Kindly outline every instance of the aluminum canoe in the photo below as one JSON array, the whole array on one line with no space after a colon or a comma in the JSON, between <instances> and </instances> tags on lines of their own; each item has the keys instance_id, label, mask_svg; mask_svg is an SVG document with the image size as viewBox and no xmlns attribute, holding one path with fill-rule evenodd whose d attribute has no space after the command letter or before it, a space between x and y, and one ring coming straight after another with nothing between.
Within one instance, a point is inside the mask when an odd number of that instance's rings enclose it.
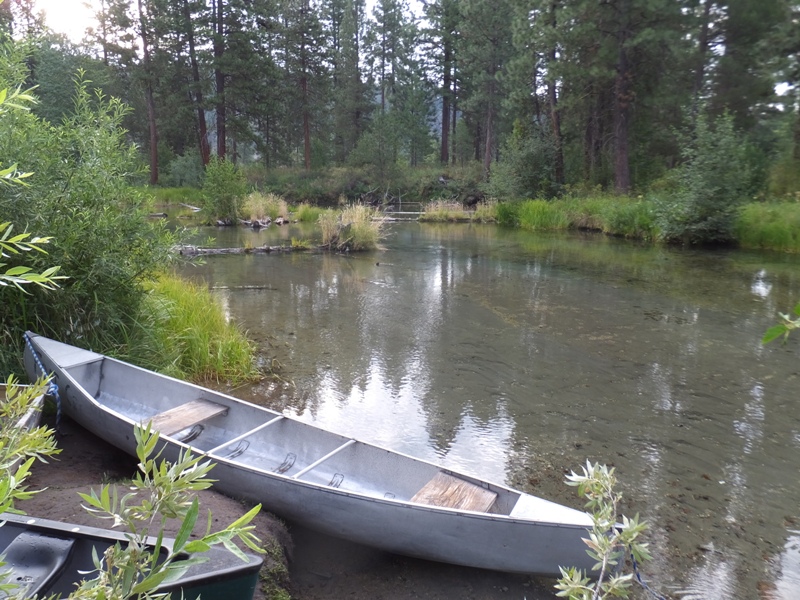
<instances>
[{"instance_id":1,"label":"aluminum canoe","mask_svg":"<svg viewBox=\"0 0 800 600\"><path fill-rule=\"evenodd\" d=\"M94 434L129 453L135 454L134 426L149 423L160 432L164 457L173 461L183 448L209 457L217 464L212 472L216 489L230 496L262 505L279 516L331 535L399 554L453 564L508 572L558 576L560 567L575 566L589 571L593 564L583 541L592 523L589 514L501 485L447 469L441 466L331 432L218 392L140 368L102 355L28 332L25 354L26 369L32 380L44 370L52 374L60 392L63 412Z\"/></svg>"}]
</instances>

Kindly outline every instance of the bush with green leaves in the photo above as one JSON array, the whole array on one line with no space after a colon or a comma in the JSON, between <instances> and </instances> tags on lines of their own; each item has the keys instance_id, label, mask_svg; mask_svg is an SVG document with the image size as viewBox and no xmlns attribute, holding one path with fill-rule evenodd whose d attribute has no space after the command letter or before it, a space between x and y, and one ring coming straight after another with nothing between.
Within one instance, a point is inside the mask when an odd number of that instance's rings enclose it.
<instances>
[{"instance_id":1,"label":"bush with green leaves","mask_svg":"<svg viewBox=\"0 0 800 600\"><path fill-rule=\"evenodd\" d=\"M102 519L106 519L125 531L126 544L118 543L108 549L102 557L95 557L95 569L69 598L78 600L153 598L159 585L177 579L191 566L205 561L201 553L220 543L245 562L246 557L236 544L237 539L254 552L263 553L251 522L261 509L259 504L222 530L212 533L210 513L205 534L197 539L189 540L200 513L196 492L210 487L214 481L208 477L213 462L192 455L189 450L182 450L176 462L159 461L156 450L160 437L148 426L134 429L139 470L133 479L128 493L120 497L115 486L103 485L99 492L80 493L87 510ZM177 519L182 523L171 547L162 547L163 531L169 519ZM164 548L167 555L160 561L155 560ZM157 539L155 546L148 544L148 538Z\"/></svg>"},{"instance_id":2,"label":"bush with green leaves","mask_svg":"<svg viewBox=\"0 0 800 600\"><path fill-rule=\"evenodd\" d=\"M624 573L623 567L628 556L632 556L639 564L650 559L648 544L639 541L639 536L647 529L647 524L639 519L638 515L631 519L624 516L618 524L618 508L623 495L615 490L617 483L614 469L598 463L587 462L580 475L574 472L567 476L567 485L577 487L579 495L587 499L586 507L594 522L588 538L584 539L590 556L597 562L593 570L598 572L594 579L575 567L560 567L562 575L555 587L559 590L556 596L577 600L602 600L614 597L628 598L634 573Z\"/></svg>"},{"instance_id":3,"label":"bush with green leaves","mask_svg":"<svg viewBox=\"0 0 800 600\"><path fill-rule=\"evenodd\" d=\"M35 461L45 461L47 457L57 455L60 451L56 446L53 430L45 426L33 426L38 419L34 423L28 422L28 415L39 411L42 407L37 404L37 399L46 393L50 380L43 378L29 386L20 385L14 375L9 375L5 383L0 385L5 390L0 406L0 512L18 512L15 508L15 503L29 498L37 492L28 490L24 484Z\"/></svg>"},{"instance_id":4,"label":"bush with green leaves","mask_svg":"<svg viewBox=\"0 0 800 600\"><path fill-rule=\"evenodd\" d=\"M391 112L376 116L370 127L360 138L355 148L348 158L348 164L369 168L377 183L383 186L397 176L399 168L398 163L398 157L401 133L401 125Z\"/></svg>"},{"instance_id":5,"label":"bush with green leaves","mask_svg":"<svg viewBox=\"0 0 800 600\"><path fill-rule=\"evenodd\" d=\"M43 238L49 238L48 255L32 253L4 258L11 269L24 264L39 273L59 264L65 277L57 294L40 286L0 304L0 372L21 372L22 333L27 329L98 349L112 349L137 315L144 292L141 285L170 263L176 238L161 222L146 220L146 197L130 185L142 170L136 150L128 143L120 124L127 110L119 101L103 96L79 75L75 83L74 112L56 126L36 117L22 102L11 103L0 117L0 156L13 156L22 169L33 174L25 186L0 186L0 222L11 222L17 231L31 231ZM12 46L0 47L0 89L17 89L21 82L13 77L24 77L24 69L14 68L24 57Z\"/></svg>"},{"instance_id":6,"label":"bush with green leaves","mask_svg":"<svg viewBox=\"0 0 800 600\"><path fill-rule=\"evenodd\" d=\"M702 112L697 118L691 134L683 139L683 164L676 169L677 187L675 193L657 200L657 222L663 238L668 241L695 244L729 242L734 241L734 227L738 209L745 199L745 193L749 183L748 164L745 154L746 150L742 137L735 131L733 117L726 114L711 120Z\"/></svg>"},{"instance_id":7,"label":"bush with green leaves","mask_svg":"<svg viewBox=\"0 0 800 600\"><path fill-rule=\"evenodd\" d=\"M204 205L201 210L205 218L209 220L215 220L230 224L236 223L240 217L247 189L246 179L240 170L233 162L213 156L207 166L202 189L204 193Z\"/></svg>"},{"instance_id":8,"label":"bush with green leaves","mask_svg":"<svg viewBox=\"0 0 800 600\"><path fill-rule=\"evenodd\" d=\"M482 187L488 196L501 200L543 197L550 197L556 194L557 190L554 182L555 146L550 136L538 129L533 130L516 123L512 134L504 144L500 154L501 158L492 168L490 180Z\"/></svg>"}]
</instances>

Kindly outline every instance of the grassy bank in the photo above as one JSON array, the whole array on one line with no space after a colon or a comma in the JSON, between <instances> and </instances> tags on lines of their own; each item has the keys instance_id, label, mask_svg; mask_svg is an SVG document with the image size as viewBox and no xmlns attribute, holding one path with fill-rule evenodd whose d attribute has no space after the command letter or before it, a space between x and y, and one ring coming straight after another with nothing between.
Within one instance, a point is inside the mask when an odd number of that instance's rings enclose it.
<instances>
[{"instance_id":1,"label":"grassy bank","mask_svg":"<svg viewBox=\"0 0 800 600\"><path fill-rule=\"evenodd\" d=\"M149 285L148 292L139 317L128 340L120 349L119 354L131 362L179 378L199 382L222 381L234 384L254 379L258 376L255 366L254 349L240 328L227 320L219 303L207 289L173 275L165 275Z\"/></svg>"},{"instance_id":2,"label":"grassy bank","mask_svg":"<svg viewBox=\"0 0 800 600\"><path fill-rule=\"evenodd\" d=\"M441 175L441 170L424 170L396 191L409 194L402 197L404 201L419 198L429 201L420 220L430 222L466 222L497 223L533 231L589 230L631 239L658 242L664 237L658 226L659 201L650 196L619 196L608 194L569 196L553 200L537 199L519 201L481 202L473 210L459 200L477 185L464 173L453 180ZM355 169L332 170L304 175L295 171L277 170L266 183L271 187L290 190L289 196L255 192L245 202L245 217L277 216L291 210L292 218L302 221L323 224L325 211L318 203L343 206L356 199L374 196L376 192L367 176L360 177ZM735 241L741 248L766 249L787 252L800 252L800 203L788 201L746 203L737 213L734 229ZM189 188L153 188L148 191L157 203L198 203L196 196L200 191ZM371 249L376 246L367 241L363 248ZM322 190L327 185L332 187L326 191Z\"/></svg>"},{"instance_id":3,"label":"grassy bank","mask_svg":"<svg viewBox=\"0 0 800 600\"><path fill-rule=\"evenodd\" d=\"M740 245L746 248L760 248L795 253L800 252L800 204L793 202L783 202L781 203L754 203L745 205L741 211L736 222L736 235Z\"/></svg>"},{"instance_id":4,"label":"grassy bank","mask_svg":"<svg viewBox=\"0 0 800 600\"><path fill-rule=\"evenodd\" d=\"M659 242L662 237L658 226L656 202L650 199L602 195L582 198L566 198L554 200L532 200L499 203L496 208L497 223L532 231L594 230L610 235L646 241ZM787 252L800 252L800 204L789 202L746 203L738 212L735 222L735 242L742 248L773 250Z\"/></svg>"},{"instance_id":5,"label":"grassy bank","mask_svg":"<svg viewBox=\"0 0 800 600\"><path fill-rule=\"evenodd\" d=\"M604 233L634 239L655 240L659 237L654 215L655 210L652 202L639 198L600 195L582 198L571 197L555 200L528 200L520 202L501 203L497 208L498 220L501 224L518 227L531 231L552 231L576 229L600 231Z\"/></svg>"}]
</instances>

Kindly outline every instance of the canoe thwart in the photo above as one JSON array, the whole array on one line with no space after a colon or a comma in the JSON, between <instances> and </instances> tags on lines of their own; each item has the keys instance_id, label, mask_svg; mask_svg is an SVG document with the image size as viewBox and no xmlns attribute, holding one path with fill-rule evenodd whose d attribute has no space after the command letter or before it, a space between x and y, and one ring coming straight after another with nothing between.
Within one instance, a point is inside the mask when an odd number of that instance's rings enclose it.
<instances>
[{"instance_id":1,"label":"canoe thwart","mask_svg":"<svg viewBox=\"0 0 800 600\"><path fill-rule=\"evenodd\" d=\"M435 506L480 512L488 512L495 501L497 494L487 489L464 480L454 477L443 472L439 472L412 497L410 501Z\"/></svg>"},{"instance_id":2,"label":"canoe thwart","mask_svg":"<svg viewBox=\"0 0 800 600\"><path fill-rule=\"evenodd\" d=\"M196 399L157 414L148 420L152 423L152 429L166 435L171 436L185 429L202 423L216 416L227 413L228 407L203 399Z\"/></svg>"}]
</instances>

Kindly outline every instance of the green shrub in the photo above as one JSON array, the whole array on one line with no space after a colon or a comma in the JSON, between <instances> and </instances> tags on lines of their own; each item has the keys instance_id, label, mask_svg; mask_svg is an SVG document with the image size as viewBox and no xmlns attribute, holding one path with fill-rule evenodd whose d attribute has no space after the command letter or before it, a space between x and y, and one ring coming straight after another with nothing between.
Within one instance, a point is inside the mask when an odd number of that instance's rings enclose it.
<instances>
[{"instance_id":1,"label":"green shrub","mask_svg":"<svg viewBox=\"0 0 800 600\"><path fill-rule=\"evenodd\" d=\"M185 187L200 188L203 182L203 178L204 174L202 161L198 151L187 151L184 155L178 156L171 160L159 182L164 186L173 187Z\"/></svg>"},{"instance_id":2,"label":"green shrub","mask_svg":"<svg viewBox=\"0 0 800 600\"><path fill-rule=\"evenodd\" d=\"M228 223L234 223L239 219L244 199L247 189L246 181L242 173L234 163L213 156L206 168L205 178L203 183L204 203L202 208L203 216L209 220L217 220Z\"/></svg>"},{"instance_id":3,"label":"green shrub","mask_svg":"<svg viewBox=\"0 0 800 600\"><path fill-rule=\"evenodd\" d=\"M570 196L558 201L558 205L563 207L574 228L591 230L608 231L606 216L611 210L609 206L618 201L619 197L594 193L584 197Z\"/></svg>"},{"instance_id":4,"label":"green shrub","mask_svg":"<svg viewBox=\"0 0 800 600\"><path fill-rule=\"evenodd\" d=\"M500 155L502 159L494 164L489 181L484 187L487 196L503 200L537 197L549 197L557 193L554 181L555 146L550 136L539 129L530 130L517 122L511 135L503 146Z\"/></svg>"},{"instance_id":5,"label":"green shrub","mask_svg":"<svg viewBox=\"0 0 800 600\"><path fill-rule=\"evenodd\" d=\"M658 235L652 203L644 200L635 200L628 198L617 198L615 202L607 204L601 212L602 218L602 230L607 233L624 237L648 240L654 240Z\"/></svg>"},{"instance_id":6,"label":"green shrub","mask_svg":"<svg viewBox=\"0 0 800 600\"><path fill-rule=\"evenodd\" d=\"M676 171L677 191L672 195L657 200L657 221L664 239L689 244L716 242L728 242L734 239L734 225L738 208L744 200L744 191L750 180L744 153L746 149L741 138L734 129L733 118L726 114L712 122L703 113L697 118L692 137L684 140L683 163Z\"/></svg>"},{"instance_id":7,"label":"green shrub","mask_svg":"<svg viewBox=\"0 0 800 600\"><path fill-rule=\"evenodd\" d=\"M522 202L500 202L497 206L497 219L499 224L514 227L519 226L520 220L520 213Z\"/></svg>"},{"instance_id":8,"label":"green shrub","mask_svg":"<svg viewBox=\"0 0 800 600\"><path fill-rule=\"evenodd\" d=\"M130 186L141 168L136 151L128 142L120 125L127 109L116 100L91 92L86 81L76 83L74 113L54 127L19 107L0 118L0 156L11 157L26 171L34 172L26 187L0 189L0 222L12 221L17 232L29 231L52 239L46 254L26 252L25 263L36 273L58 264L66 277L58 291L35 289L20 302L0 302L0 345L4 372L20 371L22 333L27 329L102 351L112 347L125 333L138 311L144 295L142 283L164 268L172 258L171 249L177 240L162 223L146 220L146 195ZM7 55L1 55L0 73L10 73ZM0 81L0 88L15 89L22 81Z\"/></svg>"}]
</instances>

